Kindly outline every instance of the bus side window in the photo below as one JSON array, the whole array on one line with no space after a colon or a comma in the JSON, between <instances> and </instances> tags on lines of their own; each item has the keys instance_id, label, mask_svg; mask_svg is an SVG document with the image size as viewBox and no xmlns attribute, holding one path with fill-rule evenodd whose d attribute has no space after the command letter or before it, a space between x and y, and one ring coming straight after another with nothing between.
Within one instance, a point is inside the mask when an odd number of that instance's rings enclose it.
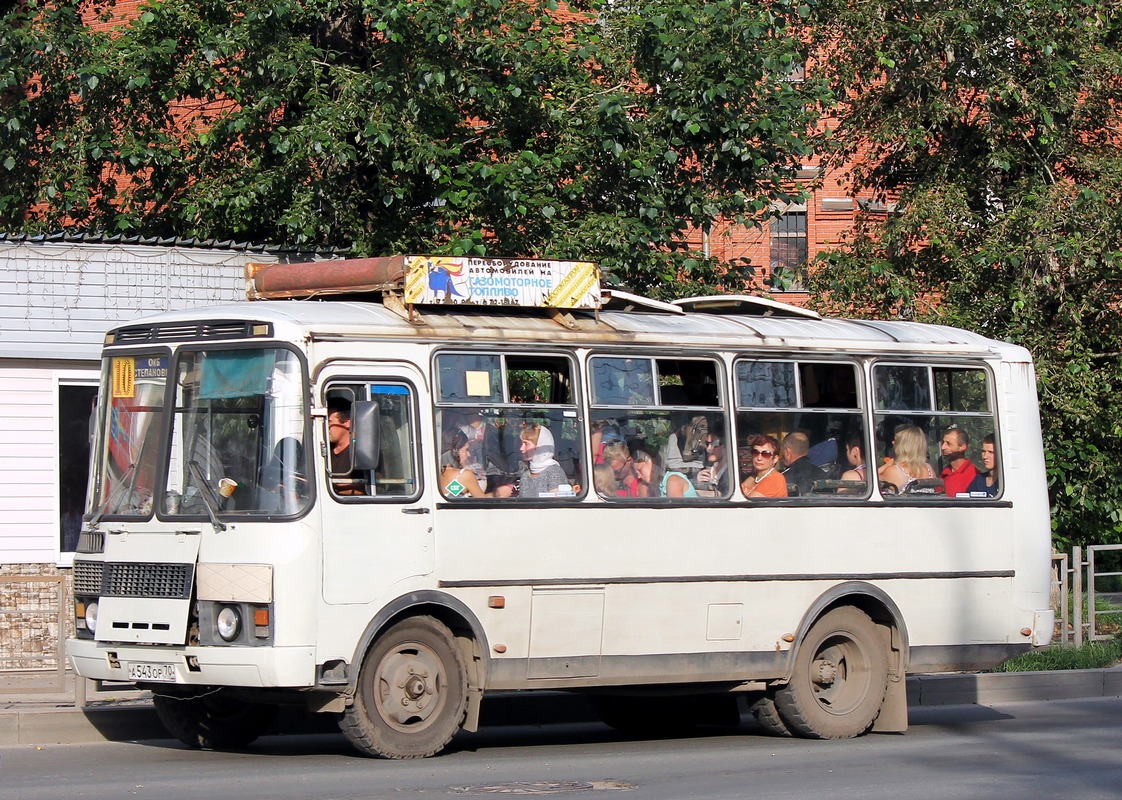
<instances>
[{"instance_id":1,"label":"bus side window","mask_svg":"<svg viewBox=\"0 0 1122 800\"><path fill-rule=\"evenodd\" d=\"M891 498L939 496L982 499L998 496L1000 485L1000 464L996 458L998 428L991 404L991 382L988 371L980 367L947 366L931 364L887 364L874 366L877 454L882 462L882 493ZM943 450L941 444L952 431L956 445L966 447L965 454ZM906 453L896 452L902 440Z\"/></svg>"},{"instance_id":2,"label":"bus side window","mask_svg":"<svg viewBox=\"0 0 1122 800\"><path fill-rule=\"evenodd\" d=\"M589 368L592 393L592 418L589 431L594 483L598 495L609 501L656 498L687 499L705 496L728 497L731 485L732 455L722 447L708 447L712 432L725 430L725 413L721 407L720 372L715 360L624 356L597 356L590 359Z\"/></svg>"},{"instance_id":3,"label":"bus side window","mask_svg":"<svg viewBox=\"0 0 1122 800\"><path fill-rule=\"evenodd\" d=\"M418 489L414 444L416 440L412 396L408 386L397 384L380 383L369 386L370 399L378 403L379 447L379 463L373 472L372 493L377 496L406 497L414 495Z\"/></svg>"},{"instance_id":4,"label":"bus side window","mask_svg":"<svg viewBox=\"0 0 1122 800\"><path fill-rule=\"evenodd\" d=\"M785 477L788 497L810 499L826 496L869 496L868 467L863 458L868 451L864 418L859 365L852 362L830 362L740 359L736 363L738 444L744 469L739 480L750 489L758 476L751 457L751 442L758 436L770 437L779 442L782 459L776 467Z\"/></svg>"},{"instance_id":5,"label":"bus side window","mask_svg":"<svg viewBox=\"0 0 1122 800\"><path fill-rule=\"evenodd\" d=\"M575 496L586 486L581 474L583 434L579 428L573 362L568 355L544 353L471 353L441 352L434 357L437 386L436 430L440 445L438 472L444 497L460 503L476 496L531 499ZM523 444L523 433L533 432L537 440L532 446ZM541 473L546 467L551 468L546 478ZM532 470L529 461L536 455Z\"/></svg>"},{"instance_id":6,"label":"bus side window","mask_svg":"<svg viewBox=\"0 0 1122 800\"><path fill-rule=\"evenodd\" d=\"M334 495L347 498L370 498L399 499L415 496L419 489L416 468L415 444L417 440L413 398L410 387L403 384L384 382L374 382L366 384L334 385L327 391L326 400L328 410L327 425L329 484ZM365 416L358 425L351 412L356 408L371 409L371 402L377 406L377 416ZM373 447L376 437L378 450L360 459L369 463L357 464L356 457L358 445L366 441L366 449Z\"/></svg>"}]
</instances>

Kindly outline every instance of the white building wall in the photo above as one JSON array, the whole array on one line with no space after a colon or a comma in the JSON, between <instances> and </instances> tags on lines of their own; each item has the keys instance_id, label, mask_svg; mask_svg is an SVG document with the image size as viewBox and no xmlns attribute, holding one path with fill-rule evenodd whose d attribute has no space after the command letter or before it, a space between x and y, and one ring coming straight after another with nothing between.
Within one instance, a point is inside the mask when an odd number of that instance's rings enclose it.
<instances>
[{"instance_id":1,"label":"white building wall","mask_svg":"<svg viewBox=\"0 0 1122 800\"><path fill-rule=\"evenodd\" d=\"M0 563L57 563L59 559L58 432L58 381L97 383L98 371L96 362L86 364L4 360L0 362Z\"/></svg>"},{"instance_id":2,"label":"white building wall","mask_svg":"<svg viewBox=\"0 0 1122 800\"><path fill-rule=\"evenodd\" d=\"M121 244L43 244L0 242L0 357L26 357L95 358L105 332L111 326L145 314L245 299L244 265L249 262L272 263L278 260L275 254L236 250L202 249Z\"/></svg>"},{"instance_id":3,"label":"white building wall","mask_svg":"<svg viewBox=\"0 0 1122 800\"><path fill-rule=\"evenodd\" d=\"M0 243L0 566L24 564L66 564L69 560L60 551L59 497L58 382L97 382L99 350L108 329L145 314L245 299L244 264L281 261L277 254L252 250L125 244L6 242Z\"/></svg>"}]
</instances>

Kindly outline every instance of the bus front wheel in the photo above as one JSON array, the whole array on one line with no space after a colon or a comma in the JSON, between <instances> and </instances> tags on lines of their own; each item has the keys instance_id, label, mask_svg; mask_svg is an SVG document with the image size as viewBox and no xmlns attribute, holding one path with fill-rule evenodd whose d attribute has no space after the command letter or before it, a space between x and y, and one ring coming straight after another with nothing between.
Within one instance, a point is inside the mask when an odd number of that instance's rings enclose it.
<instances>
[{"instance_id":1,"label":"bus front wheel","mask_svg":"<svg viewBox=\"0 0 1122 800\"><path fill-rule=\"evenodd\" d=\"M434 617L419 617L398 623L379 638L363 660L353 701L340 722L340 727L354 746L364 754L393 759L407 759L431 756L442 750L461 728L467 712L467 671L463 657L450 630Z\"/></svg>"},{"instance_id":2,"label":"bus front wheel","mask_svg":"<svg viewBox=\"0 0 1122 800\"><path fill-rule=\"evenodd\" d=\"M874 622L863 611L846 605L829 611L810 628L796 655L793 673L788 684L775 693L776 709L792 731L808 738L833 739L851 738L868 731L880 712L887 691L888 657Z\"/></svg>"},{"instance_id":3,"label":"bus front wheel","mask_svg":"<svg viewBox=\"0 0 1122 800\"><path fill-rule=\"evenodd\" d=\"M253 742L268 729L276 715L276 706L242 701L223 689L195 694L171 694L159 692L153 694L153 704L160 722L169 733L188 746L196 749L221 750L242 748Z\"/></svg>"}]
</instances>

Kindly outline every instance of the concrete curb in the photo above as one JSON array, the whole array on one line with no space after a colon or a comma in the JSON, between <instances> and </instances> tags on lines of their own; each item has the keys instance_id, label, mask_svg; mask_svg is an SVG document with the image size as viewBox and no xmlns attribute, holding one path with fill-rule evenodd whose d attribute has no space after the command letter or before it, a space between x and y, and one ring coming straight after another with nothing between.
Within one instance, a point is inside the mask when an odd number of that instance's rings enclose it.
<instances>
[{"instance_id":1,"label":"concrete curb","mask_svg":"<svg viewBox=\"0 0 1122 800\"><path fill-rule=\"evenodd\" d=\"M116 701L105 701L82 708L31 701L25 697L0 709L0 746L76 744L170 739L158 720L151 700L135 692L133 697ZM985 705L1014 702L1122 696L1122 668L1013 673L922 675L908 677L908 707L964 705ZM558 692L496 694L485 701L482 721L485 726L586 722L597 720L583 696ZM298 734L338 732L332 716L315 715L296 708L283 708L269 734Z\"/></svg>"}]
</instances>

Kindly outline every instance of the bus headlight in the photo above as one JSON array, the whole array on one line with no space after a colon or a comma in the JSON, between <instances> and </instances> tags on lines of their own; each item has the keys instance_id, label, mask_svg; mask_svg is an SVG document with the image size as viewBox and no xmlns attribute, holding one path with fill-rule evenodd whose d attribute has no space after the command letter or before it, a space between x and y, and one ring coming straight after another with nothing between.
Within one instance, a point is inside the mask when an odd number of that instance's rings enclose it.
<instances>
[{"instance_id":1,"label":"bus headlight","mask_svg":"<svg viewBox=\"0 0 1122 800\"><path fill-rule=\"evenodd\" d=\"M85 604L83 619L85 623L85 628L91 633L96 633L98 613L98 604L95 600Z\"/></svg>"},{"instance_id":2,"label":"bus headlight","mask_svg":"<svg viewBox=\"0 0 1122 800\"><path fill-rule=\"evenodd\" d=\"M218 634L224 641L231 642L237 639L240 633L241 625L241 617L237 608L233 606L224 606L219 610L216 620L216 626Z\"/></svg>"}]
</instances>

